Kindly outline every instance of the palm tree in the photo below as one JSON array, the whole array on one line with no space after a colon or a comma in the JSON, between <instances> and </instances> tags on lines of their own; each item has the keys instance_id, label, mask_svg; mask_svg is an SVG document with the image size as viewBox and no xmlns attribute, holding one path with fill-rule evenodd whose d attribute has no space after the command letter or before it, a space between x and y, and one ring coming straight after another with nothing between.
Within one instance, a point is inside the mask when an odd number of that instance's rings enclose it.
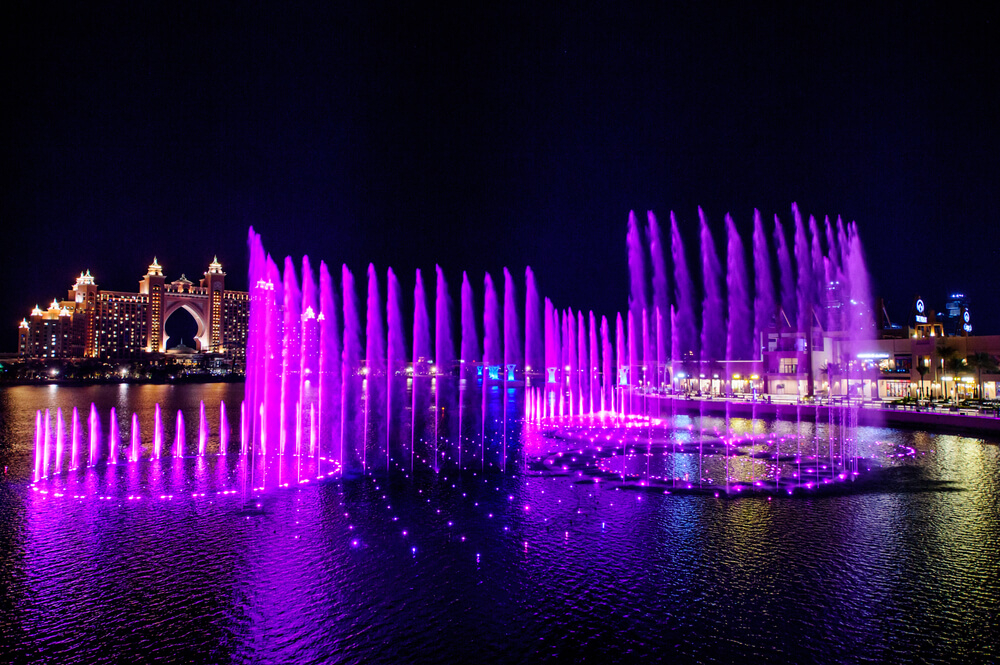
<instances>
[{"instance_id":1,"label":"palm tree","mask_svg":"<svg viewBox=\"0 0 1000 665\"><path fill-rule=\"evenodd\" d=\"M995 374L1000 373L1000 365L995 357L985 352L978 352L969 356L967 362L968 366L976 370L978 398L983 399L983 388L982 375L984 371L990 374Z\"/></svg>"},{"instance_id":2,"label":"palm tree","mask_svg":"<svg viewBox=\"0 0 1000 665\"><path fill-rule=\"evenodd\" d=\"M925 364L921 361L917 366L916 370L920 376L920 381L919 396L923 398L923 386L924 376L928 373L929 369Z\"/></svg>"},{"instance_id":3,"label":"palm tree","mask_svg":"<svg viewBox=\"0 0 1000 665\"><path fill-rule=\"evenodd\" d=\"M957 395L958 373L966 370L965 359L960 358L957 349L946 344L943 340L939 340L936 349L936 354L941 360L942 370L952 373L954 388L954 398L957 403Z\"/></svg>"}]
</instances>

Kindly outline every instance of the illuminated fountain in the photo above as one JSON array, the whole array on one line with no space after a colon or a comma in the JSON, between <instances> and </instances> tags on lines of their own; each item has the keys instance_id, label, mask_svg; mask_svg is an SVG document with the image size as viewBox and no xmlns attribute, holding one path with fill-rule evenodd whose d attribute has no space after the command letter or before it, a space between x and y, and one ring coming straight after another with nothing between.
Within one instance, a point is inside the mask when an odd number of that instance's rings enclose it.
<instances>
[{"instance_id":1,"label":"illuminated fountain","mask_svg":"<svg viewBox=\"0 0 1000 665\"><path fill-rule=\"evenodd\" d=\"M397 474L406 479L420 473L506 472L519 468L554 474L566 465L558 455L575 454L575 472L622 485L705 492L786 491L855 476L862 466L852 445L858 414L849 404L814 411L811 420L826 420L826 439L802 437L802 405L790 405L781 413L755 399L748 405L697 401L695 408L679 394L680 381L731 394L728 368L732 362L755 362L764 374L762 353L768 332L781 343L811 339L816 328L842 332L849 340L869 334L868 280L856 227L827 221L823 236L814 218L806 224L793 205L794 243L790 249L777 216L773 234L781 297L772 282L771 255L760 214L753 215L752 278L748 275L744 244L732 217L726 216L725 270L705 214L699 210L701 307L676 218L672 213L668 245L652 212L643 227L630 214L626 236L630 281L629 308L616 316L613 332L608 317L558 307L541 295L532 269L526 268L523 300L511 270L503 269L503 294L487 271L479 300L467 272L463 272L457 313L443 269L436 265L432 322L422 271L414 273L412 328L404 317L411 307L398 274L388 267L383 284L373 263L366 270L364 323L354 274L344 264L338 286L325 262L320 262L317 276L308 257L276 263L264 250L261 237L250 229L250 313L246 385L236 430L221 403L218 428L211 428L202 402L196 414L177 413L171 437L157 406L150 424L133 415L108 413L108 435L102 439L101 416L92 404L85 429L74 408L68 442L63 412L37 414L35 483L86 467L129 464L161 469L215 457L234 459L218 492L248 494L330 477ZM764 422L794 410L798 432L778 434ZM198 422L189 443L185 421ZM239 432L231 446L230 430Z\"/></svg>"}]
</instances>

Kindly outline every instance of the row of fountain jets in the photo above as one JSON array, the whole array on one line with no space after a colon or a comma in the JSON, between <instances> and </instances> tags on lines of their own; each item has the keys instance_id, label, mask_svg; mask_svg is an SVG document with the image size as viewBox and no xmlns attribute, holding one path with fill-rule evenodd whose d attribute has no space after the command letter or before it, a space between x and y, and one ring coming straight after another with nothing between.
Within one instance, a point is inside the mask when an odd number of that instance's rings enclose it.
<instances>
[{"instance_id":1,"label":"row of fountain jets","mask_svg":"<svg viewBox=\"0 0 1000 665\"><path fill-rule=\"evenodd\" d=\"M753 237L754 294L750 294L742 241L731 217L727 215L726 301L723 297L721 268L706 217L699 208L702 268L701 336L697 335L695 289L675 215L671 213L669 254L674 270L667 271L667 254L655 215L649 211L644 229L630 212L627 235L630 287L629 310L616 316L613 339L607 316L557 309L548 298L542 299L531 267L526 268L523 307L511 272L504 268L502 309L497 286L488 271L484 277L482 345L473 288L466 271L462 275L458 356L452 332L452 301L443 270L436 266L433 345L427 293L421 271L416 270L413 294L412 347L408 357L402 317L402 288L392 268L386 270L387 300L383 309L378 271L368 265L364 343L354 274L342 265L339 291L326 264L321 261L317 280L308 256L302 258L301 278L291 257L286 257L282 271L264 250L261 235L249 229L250 313L245 395L240 418L240 449L267 454L309 451L340 462L345 470L364 470L386 464L407 445L410 458L415 454L419 385L426 384L433 393L434 466L437 470L440 432L455 432L455 414L460 424L468 384L483 386L483 435L485 439L486 386L525 384L523 417L537 421L553 416L625 412L627 388L677 361L760 358L755 342L768 327L805 331L816 325L862 337L870 332L868 277L856 225L825 220L823 235L814 217L806 224L793 204L795 265L781 221L775 216L773 235L780 287L773 285L771 252L759 213L755 211ZM61 409L52 434L49 412L36 416L36 476L47 474L52 453L60 470L67 438ZM88 430L91 465L100 455L100 425L92 404ZM75 407L69 440L70 468L79 467L80 429ZM138 460L143 449L137 418L133 413L128 459ZM163 424L157 404L151 456L162 456ZM111 412L108 460L119 460L117 418ZM227 450L230 436L224 403L220 407L219 452ZM183 415L178 411L173 455L185 455ZM199 424L198 454L205 455L209 437L202 403ZM408 405L411 410L409 436L397 424Z\"/></svg>"},{"instance_id":2,"label":"row of fountain jets","mask_svg":"<svg viewBox=\"0 0 1000 665\"><path fill-rule=\"evenodd\" d=\"M434 419L448 418L469 379L508 384L524 382L533 387L528 413L537 418L623 410L623 390L656 376L670 376L674 362L761 358L761 332L774 327L787 331L838 330L851 337L869 336L872 328L868 274L856 225L825 219L822 234L815 216L805 221L793 203L794 239L790 246L780 219L775 215L773 235L779 286L774 285L771 248L759 212L754 213L752 297L742 241L731 216L726 215L727 251L725 282L707 218L699 208L702 269L701 335L694 303L696 290L675 215L671 214L670 270L656 215L649 211L644 229L630 212L627 235L630 282L629 310L616 316L613 338L607 317L556 307L540 294L533 271L526 267L524 299L520 299L512 272L504 267L502 301L494 278L486 271L483 282L481 339L474 291L467 272L462 272L457 356L449 285L440 266L435 271L433 346L428 294L421 270L414 273L412 347L407 348L403 317L403 290L393 268L387 268L384 307L379 272L369 264L364 327L354 273L343 264L339 290L325 261L320 263L317 276L307 255L298 273L292 257L286 257L281 270L252 228L249 233L251 302L247 356L246 396L249 438L259 450L285 452L289 435L299 429L304 411L317 413L318 438L333 448L328 452L348 469L392 458L392 448L404 439L390 428L406 405L407 378L431 377L435 393Z\"/></svg>"},{"instance_id":3,"label":"row of fountain jets","mask_svg":"<svg viewBox=\"0 0 1000 665\"><path fill-rule=\"evenodd\" d=\"M82 428L78 408L73 407L68 429L62 408L56 408L54 430L50 409L36 411L34 447L34 481L60 473L67 462L70 470L81 468L84 439L86 435L88 466L94 466L104 455L109 465L121 462L123 454L128 462L137 462L143 457L143 441L138 413L131 414L128 446L122 450L120 426L115 407L110 408L106 446L96 405L91 402L85 434ZM154 409L151 458L163 458L166 444L164 423L159 402ZM183 411L179 409L176 415L176 426L170 455L182 459L187 454L186 431ZM197 451L198 456L209 454L210 427L203 400L199 407ZM219 404L219 425L216 452L220 455L227 454L230 441L230 429L225 401ZM246 454L245 403L241 403L241 425L240 448L242 454ZM311 448L315 450L315 441Z\"/></svg>"}]
</instances>

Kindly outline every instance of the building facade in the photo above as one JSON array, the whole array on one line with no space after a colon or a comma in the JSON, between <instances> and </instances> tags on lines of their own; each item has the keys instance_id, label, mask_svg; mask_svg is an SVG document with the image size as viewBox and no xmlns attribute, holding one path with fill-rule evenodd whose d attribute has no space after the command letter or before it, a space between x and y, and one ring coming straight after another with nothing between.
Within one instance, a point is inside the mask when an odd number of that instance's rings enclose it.
<instances>
[{"instance_id":1,"label":"building facade","mask_svg":"<svg viewBox=\"0 0 1000 665\"><path fill-rule=\"evenodd\" d=\"M249 311L249 295L245 292L225 289L225 273L217 259L213 260L197 286L184 276L169 283L155 258L140 281L138 292L100 290L89 270L79 276L63 301L54 300L46 311L37 306L19 325L18 354L23 357L60 358L140 359L151 354L162 354L167 350L168 340L165 330L166 321L180 309L186 310L198 325L195 342L197 352L224 356L242 364L245 357Z\"/></svg>"}]
</instances>

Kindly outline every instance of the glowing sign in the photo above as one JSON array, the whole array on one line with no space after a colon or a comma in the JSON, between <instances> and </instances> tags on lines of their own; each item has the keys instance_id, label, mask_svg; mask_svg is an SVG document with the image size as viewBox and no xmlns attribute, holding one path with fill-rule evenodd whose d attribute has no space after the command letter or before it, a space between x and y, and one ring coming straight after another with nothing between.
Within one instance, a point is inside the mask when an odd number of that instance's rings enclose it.
<instances>
[{"instance_id":1,"label":"glowing sign","mask_svg":"<svg viewBox=\"0 0 1000 665\"><path fill-rule=\"evenodd\" d=\"M859 353L857 356L858 359L868 360L883 359L887 359L891 356L887 353L881 352L869 352L865 353Z\"/></svg>"},{"instance_id":2,"label":"glowing sign","mask_svg":"<svg viewBox=\"0 0 1000 665\"><path fill-rule=\"evenodd\" d=\"M924 303L922 299L918 299L916 302L916 308L917 312L921 314L925 311L925 307Z\"/></svg>"}]
</instances>

